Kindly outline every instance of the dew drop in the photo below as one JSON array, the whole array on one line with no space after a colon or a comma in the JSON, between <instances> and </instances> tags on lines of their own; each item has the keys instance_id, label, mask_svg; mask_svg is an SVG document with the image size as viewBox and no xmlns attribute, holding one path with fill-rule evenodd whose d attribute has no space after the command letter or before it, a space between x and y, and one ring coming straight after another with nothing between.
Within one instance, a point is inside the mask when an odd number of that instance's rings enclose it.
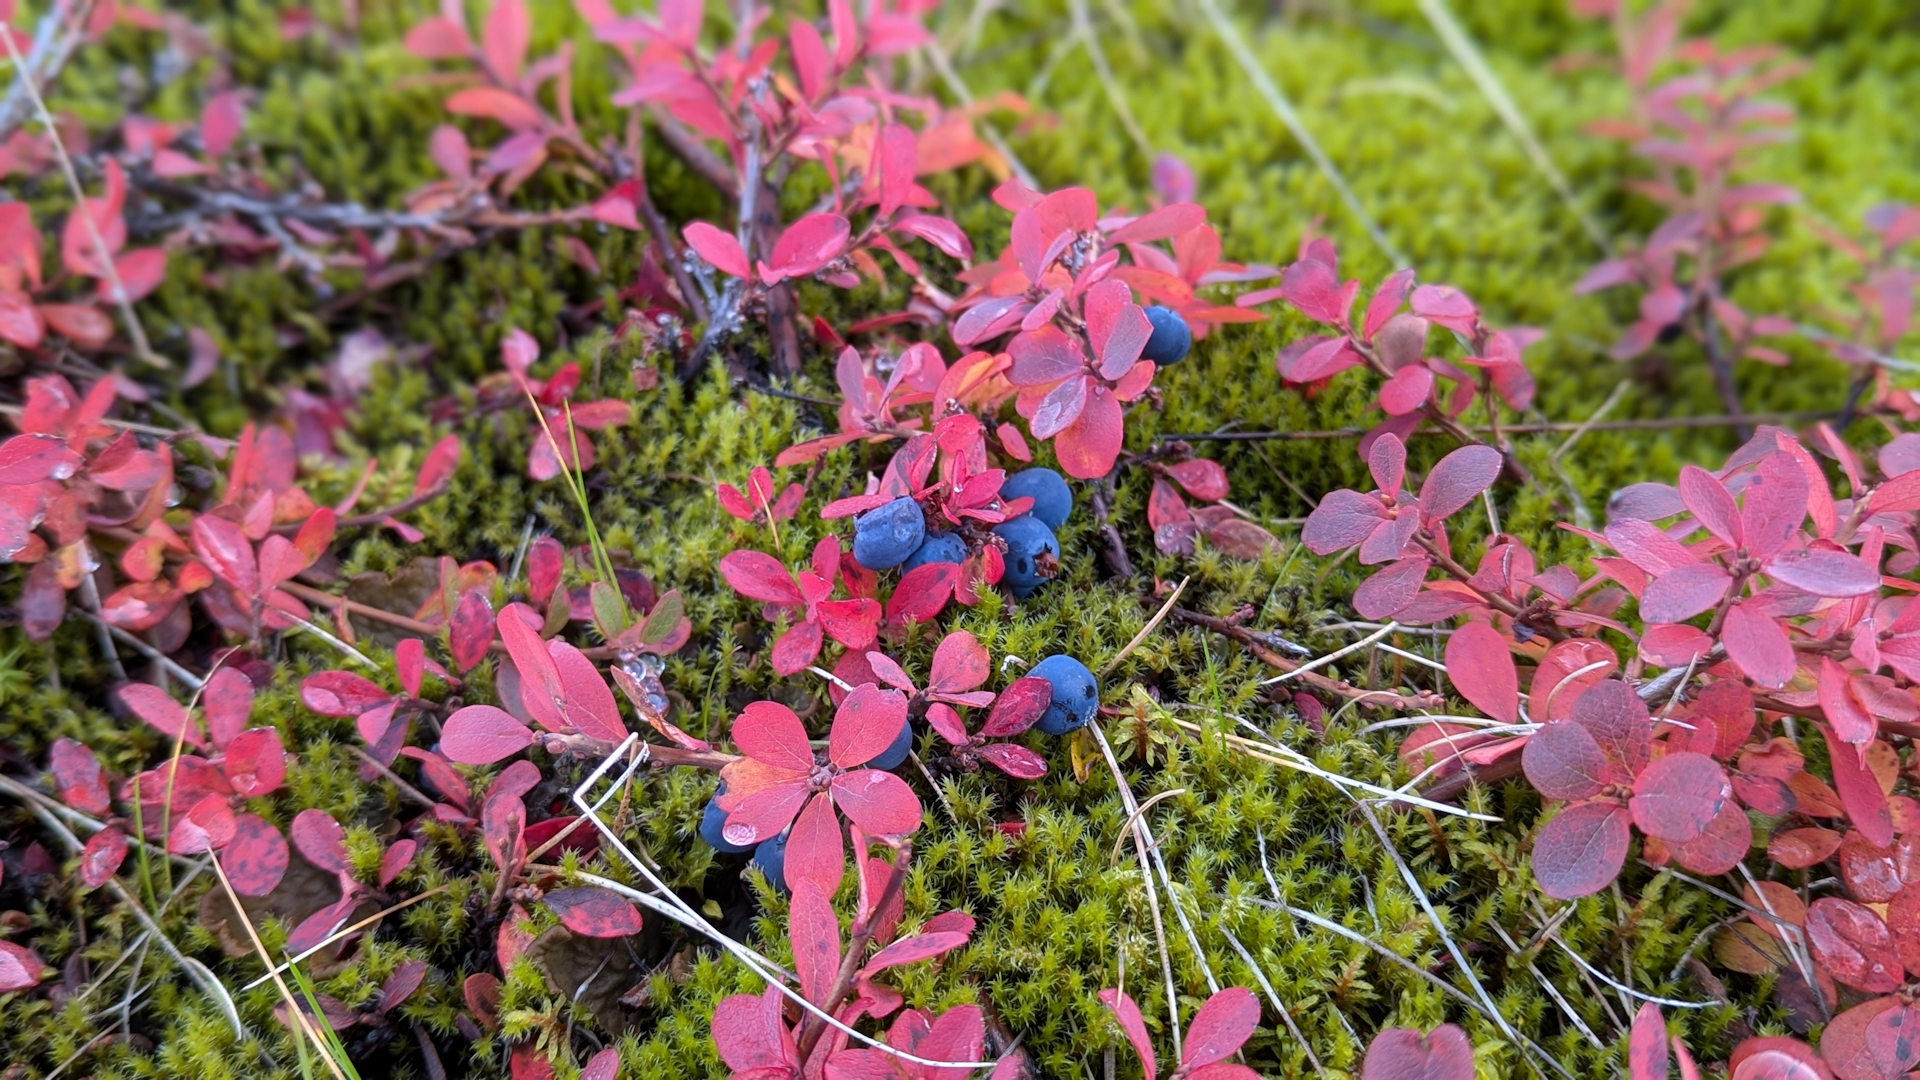
<instances>
[{"instance_id":1,"label":"dew drop","mask_svg":"<svg viewBox=\"0 0 1920 1080\"><path fill-rule=\"evenodd\" d=\"M736 846L746 846L756 843L759 838L758 830L752 825L741 823L729 823L722 829L722 835L728 844Z\"/></svg>"}]
</instances>

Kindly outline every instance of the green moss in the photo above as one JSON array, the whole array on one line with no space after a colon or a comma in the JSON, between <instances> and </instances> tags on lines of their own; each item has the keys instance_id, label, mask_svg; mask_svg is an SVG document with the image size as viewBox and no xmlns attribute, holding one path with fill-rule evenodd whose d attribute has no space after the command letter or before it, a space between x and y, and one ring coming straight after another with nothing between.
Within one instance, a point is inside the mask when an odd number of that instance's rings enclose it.
<instances>
[{"instance_id":1,"label":"green moss","mask_svg":"<svg viewBox=\"0 0 1920 1080\"><path fill-rule=\"evenodd\" d=\"M770 695L819 710L817 683L773 680L762 655L770 629L716 577L720 555L770 538L720 513L709 492L833 420L814 406L732 388L718 374L638 394L627 374L639 357L579 305L607 304L640 266L635 235L595 227L489 236L344 313L317 314L314 289L283 269L182 255L141 315L161 348L179 354L189 325L214 334L231 371L165 402L219 435L282 403L288 387L316 384L344 334L368 326L417 351L382 369L345 438L351 457L378 459L368 504L403 497L442 401L467 449L451 492L411 519L427 536L414 548L381 531L356 530L339 549L341 574L391 571L422 552L508 564L527 530L585 539L565 490L523 477L531 424L524 410L481 411L476 392L510 326L524 327L589 373L581 396L632 399L635 422L595 436L602 464L590 480L598 529L663 586L685 591L694 643L666 663L684 728L717 739L742 703ZM1465 1023L1488 1076L1524 1075L1528 1061L1499 1029L1402 965L1261 905L1273 892L1380 944L1463 993L1474 991L1352 802L1325 783L1254 759L1211 735L1244 722L1307 754L1320 768L1380 784L1404 780L1388 734L1358 734L1370 717L1346 710L1317 732L1261 692L1266 670L1229 641L1164 624L1106 679L1106 703L1128 708L1106 727L1136 799L1170 794L1149 815L1201 953L1164 911L1184 1012L1217 980L1254 985L1226 934L1245 945L1328 1068L1354 1070L1370 1033L1389 1024ZM1539 419L1579 420L1628 378L1615 418L1718 411L1703 362L1683 349L1628 370L1604 358L1629 301L1570 298L1569 286L1599 254L1406 0L1380 0L1334 16L1293 7L1251 37L1255 50L1369 209L1427 279L1461 285L1500 323L1541 325ZM1063 744L1033 736L1053 770L1029 786L978 773L918 786L929 809L906 898L909 923L957 906L980 920L973 944L942 962L897 973L910 1005L988 1004L1050 1075L1083 1075L1120 1036L1092 995L1122 976L1164 1044L1165 992L1139 866L1123 848L1124 803L1098 755L1080 783ZM1773 255L1737 278L1735 298L1754 311L1800 311L1836 301L1845 280L1808 223L1851 223L1875 201L1920 198L1915 129L1897 109L1920 89L1911 14L1860 2L1704 5L1696 26L1731 44L1776 41L1809 58L1811 70L1780 90L1803 114L1800 139L1765 152L1754 172L1804 192ZM1309 229L1336 237L1347 269L1371 284L1391 268L1188 5L1147 3L1123 26L1092 6L1129 105L1153 145L1189 161L1231 258L1285 262ZM255 98L247 134L271 180L388 207L434 176L425 139L447 117L399 38L432 4L365 5L354 48L280 39L272 4L188 4ZM96 976L128 957L82 1001L7 1000L0 1056L43 1072L75 1055L95 1076L289 1076L298 1071L269 985L236 995L246 1040L107 895L81 893L64 873L25 908L36 948L54 965L82 955ZM1548 981L1605 1041L1625 1017L1562 950L1533 943L1544 903L1524 868L1538 803L1520 787L1474 791L1467 804L1501 823L1389 814L1389 836L1507 1019L1578 1076L1610 1071L1616 1047L1589 1043L1542 987ZM1153 555L1143 475L1123 482L1112 514L1143 574L1190 582L1184 603L1221 614L1247 606L1260 626L1328 652L1360 574L1290 546L1307 495L1364 480L1350 438L1208 446L1230 470L1236 503L1273 525L1290 547L1257 563ZM996 11L957 58L975 93L1025 89L1050 70L1013 146L1047 184L1087 183L1108 202L1140 205L1149 172L1080 51L1054 56L1065 8L1051 4ZM1581 129L1625 100L1604 71L1551 69L1560 54L1608 48L1599 26L1569 20L1556 0L1454 5L1586 205L1622 237L1650 227L1651 209L1623 192L1626 157ZM427 959L436 973L402 1012L452 1051L466 974L493 969L492 870L476 837L431 825L400 892L448 889L388 919L352 964L319 979L321 991L360 1006L404 959ZM1312 399L1281 389L1271 358L1305 323L1284 315L1210 336L1130 421L1129 445L1214 428L1324 430L1365 423L1371 387L1350 375ZM86 624L73 622L44 646L0 630L0 734L14 766L41 762L54 737L83 738L122 776L165 757L163 739L105 710L109 671ZM1728 432L1593 433L1562 458L1556 434L1521 440L1522 460L1549 484L1505 494L1501 523L1549 558L1584 558L1584 544L1552 523L1598 515L1612 489L1726 453ZM341 662L309 637L277 644L285 673L258 708L301 755L285 793L254 807L279 824L315 805L348 822L355 866L372 867L396 817L413 813L390 786L358 779L351 724L305 712L294 692L302 673ZM1157 604L1133 583L1101 581L1085 514L1063 532L1067 577L1020 605L996 598L949 617L1002 657L1072 652L1099 669L1145 624ZM1677 967L1728 908L1674 877L1634 869L1615 893L1578 902L1558 936L1584 959L1645 992L1701 998ZM629 1077L716 1071L705 1020L719 999L757 986L737 964L701 951L646 977L649 1001L620 1043ZM736 897L744 886L691 834L712 778L683 771L646 777L624 826L675 886ZM121 29L64 74L54 103L100 129L119 118L123 72L146 82L161 58L159 37ZM592 1018L523 962L505 980L506 1033L555 1045ZM577 19L543 5L536 43L576 42L580 122L593 138L617 131L612 75ZM207 882L173 870L160 925L231 988L260 974L256 957L227 957L193 913ZM1791 367L1740 372L1753 410L1839 404L1841 370L1802 349ZM978 170L934 183L987 252L1002 244L1006 222ZM661 208L676 220L724 213L713 194L656 147L648 169ZM855 491L882 456L859 448L830 457L809 484L813 502ZM1308 1059L1269 1008L1248 1060L1282 1075L1306 1073ZM191 119L214 70L205 58L143 106L162 118ZM1724 1051L1735 1007L1674 1012L1674 1027L1705 1057ZM424 1076L406 1024L350 1035L355 1050ZM551 168L511 200L526 207L572 205L599 193ZM1357 660L1332 673L1391 685L1433 686L1430 672ZM785 957L783 905L755 881L766 914L747 929L770 956ZM796 564L826 528L808 512L781 529L779 555ZM807 292L808 305L840 318L899 298ZM317 465L316 496L342 495L360 474L359 461ZM488 1037L455 1070L502 1075L506 1042ZM1738 1009L1772 1026L1765 985L1733 980ZM829 357L812 352L799 392L832 394ZM924 671L935 635L921 631L895 655ZM576 234L603 268L595 276L558 252ZM67 196L41 179L21 194L57 213ZM38 826L7 806L0 835L27 839ZM143 1040L88 1042L121 1018ZM1199 721L1209 736L1179 737L1170 717ZM461 693L486 701L486 669ZM1477 555L1477 522L1458 541Z\"/></svg>"}]
</instances>

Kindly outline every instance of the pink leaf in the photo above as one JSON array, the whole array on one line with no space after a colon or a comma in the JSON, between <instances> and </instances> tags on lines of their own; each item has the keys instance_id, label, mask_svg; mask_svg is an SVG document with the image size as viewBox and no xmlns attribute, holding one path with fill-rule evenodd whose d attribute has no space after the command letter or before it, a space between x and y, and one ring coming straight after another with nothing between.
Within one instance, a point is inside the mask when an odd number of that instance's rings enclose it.
<instances>
[{"instance_id":1,"label":"pink leaf","mask_svg":"<svg viewBox=\"0 0 1920 1080\"><path fill-rule=\"evenodd\" d=\"M1317 260L1308 259L1289 265L1283 273L1280 287L1283 297L1309 319L1343 329L1347 326L1348 314L1357 284L1351 289L1343 289L1333 267Z\"/></svg>"},{"instance_id":2,"label":"pink leaf","mask_svg":"<svg viewBox=\"0 0 1920 1080\"><path fill-rule=\"evenodd\" d=\"M244 123L244 109L238 92L229 90L215 95L204 107L201 118L201 138L204 151L209 158L217 159L225 155L240 134Z\"/></svg>"},{"instance_id":3,"label":"pink leaf","mask_svg":"<svg viewBox=\"0 0 1920 1080\"><path fill-rule=\"evenodd\" d=\"M1728 611L1722 633L1722 641L1731 660L1758 685L1771 689L1783 688L1793 677L1796 662L1791 642L1778 622L1754 601L1735 603Z\"/></svg>"},{"instance_id":4,"label":"pink leaf","mask_svg":"<svg viewBox=\"0 0 1920 1080\"><path fill-rule=\"evenodd\" d=\"M1227 987L1217 992L1200 1007L1188 1029L1181 1064L1182 1071L1191 1071L1222 1060L1237 1052L1258 1026L1261 1012L1258 1000L1252 992L1242 987Z\"/></svg>"},{"instance_id":5,"label":"pink leaf","mask_svg":"<svg viewBox=\"0 0 1920 1080\"><path fill-rule=\"evenodd\" d=\"M1867 595L1878 591L1881 584L1879 573L1859 557L1849 552L1819 549L1798 549L1783 552L1767 562L1763 571L1774 580L1817 596L1843 598Z\"/></svg>"},{"instance_id":6,"label":"pink leaf","mask_svg":"<svg viewBox=\"0 0 1920 1080\"><path fill-rule=\"evenodd\" d=\"M1420 285L1413 290L1411 298L1411 311L1432 323L1471 337L1478 322L1478 312L1469 298L1457 289L1439 285Z\"/></svg>"},{"instance_id":7,"label":"pink leaf","mask_svg":"<svg viewBox=\"0 0 1920 1080\"><path fill-rule=\"evenodd\" d=\"M1717 563L1701 562L1679 567L1662 574L1649 583L1641 595L1640 610L1643 618L1652 623L1679 623L1711 609L1721 602L1733 580L1731 575Z\"/></svg>"},{"instance_id":8,"label":"pink leaf","mask_svg":"<svg viewBox=\"0 0 1920 1080\"><path fill-rule=\"evenodd\" d=\"M769 263L762 263L759 268L761 280L770 285L789 278L805 276L823 268L845 251L850 235L850 225L843 216L832 213L815 213L801 218L787 228L775 243Z\"/></svg>"},{"instance_id":9,"label":"pink leaf","mask_svg":"<svg viewBox=\"0 0 1920 1080\"><path fill-rule=\"evenodd\" d=\"M32 950L8 941L0 941L0 993L8 993L32 988L38 985L44 972L49 968Z\"/></svg>"},{"instance_id":10,"label":"pink leaf","mask_svg":"<svg viewBox=\"0 0 1920 1080\"><path fill-rule=\"evenodd\" d=\"M290 864L290 855L285 838L272 824L254 814L240 814L235 819L233 836L219 854L220 864L238 894L245 896L265 896L278 886Z\"/></svg>"},{"instance_id":11,"label":"pink leaf","mask_svg":"<svg viewBox=\"0 0 1920 1080\"><path fill-rule=\"evenodd\" d=\"M1469 622L1455 631L1448 641L1445 652L1447 671L1456 689L1489 717L1511 724L1519 721L1518 676L1506 638L1487 623Z\"/></svg>"},{"instance_id":12,"label":"pink leaf","mask_svg":"<svg viewBox=\"0 0 1920 1080\"><path fill-rule=\"evenodd\" d=\"M539 127L542 121L539 112L522 98L508 91L490 87L471 87L456 92L445 101L446 110L455 114L492 119L515 132L530 132Z\"/></svg>"},{"instance_id":13,"label":"pink leaf","mask_svg":"<svg viewBox=\"0 0 1920 1080\"><path fill-rule=\"evenodd\" d=\"M285 779L287 756L277 730L271 727L259 727L240 732L227 747L223 769L236 794L244 798L260 797L277 789Z\"/></svg>"},{"instance_id":14,"label":"pink leaf","mask_svg":"<svg viewBox=\"0 0 1920 1080\"><path fill-rule=\"evenodd\" d=\"M1396 561L1367 579L1354 593L1353 607L1365 618L1374 619L1390 618L1410 604L1418 593L1432 564L1430 559L1423 555L1411 555Z\"/></svg>"},{"instance_id":15,"label":"pink leaf","mask_svg":"<svg viewBox=\"0 0 1920 1080\"><path fill-rule=\"evenodd\" d=\"M1118 989L1102 989L1097 996L1115 1015L1124 1033L1140 1060L1148 1080L1153 1080L1157 1075L1157 1065L1150 1038L1138 1006L1129 995Z\"/></svg>"},{"instance_id":16,"label":"pink leaf","mask_svg":"<svg viewBox=\"0 0 1920 1080\"><path fill-rule=\"evenodd\" d=\"M94 834L85 844L80 857L80 879L87 888L98 888L115 875L124 861L129 849L128 836L119 827L113 826Z\"/></svg>"},{"instance_id":17,"label":"pink leaf","mask_svg":"<svg viewBox=\"0 0 1920 1080\"><path fill-rule=\"evenodd\" d=\"M457 711L445 722L441 744L442 752L450 759L461 764L482 765L495 763L523 750L532 743L532 733L525 725L504 710L488 705L470 705Z\"/></svg>"},{"instance_id":18,"label":"pink leaf","mask_svg":"<svg viewBox=\"0 0 1920 1080\"><path fill-rule=\"evenodd\" d=\"M1700 524L1730 548L1738 548L1743 543L1743 532L1738 508L1722 482L1712 474L1694 465L1687 465L1681 471L1678 487L1682 500Z\"/></svg>"},{"instance_id":19,"label":"pink leaf","mask_svg":"<svg viewBox=\"0 0 1920 1080\"><path fill-rule=\"evenodd\" d=\"M1527 739L1522 754L1522 766L1529 781L1544 797L1569 801L1587 798L1599 793L1611 778L1611 771L1605 756L1591 734L1579 724L1561 721L1547 723Z\"/></svg>"},{"instance_id":20,"label":"pink leaf","mask_svg":"<svg viewBox=\"0 0 1920 1080\"><path fill-rule=\"evenodd\" d=\"M1401 269L1382 281L1369 301L1364 320L1361 337L1370 343L1375 336L1399 310L1414 282L1415 274L1412 269Z\"/></svg>"},{"instance_id":21,"label":"pink leaf","mask_svg":"<svg viewBox=\"0 0 1920 1080\"><path fill-rule=\"evenodd\" d=\"M594 938L616 938L638 933L642 926L642 915L632 903L610 890L600 887L581 887L558 890L546 893L545 901L567 928L577 934Z\"/></svg>"},{"instance_id":22,"label":"pink leaf","mask_svg":"<svg viewBox=\"0 0 1920 1080\"><path fill-rule=\"evenodd\" d=\"M71 738L61 737L51 747L49 768L56 781L58 798L74 810L97 816L106 816L110 809L110 799L103 769L92 750Z\"/></svg>"},{"instance_id":23,"label":"pink leaf","mask_svg":"<svg viewBox=\"0 0 1920 1080\"><path fill-rule=\"evenodd\" d=\"M346 832L331 815L321 809L309 808L296 815L289 830L295 846L309 863L331 873L346 873L351 869L345 844Z\"/></svg>"},{"instance_id":24,"label":"pink leaf","mask_svg":"<svg viewBox=\"0 0 1920 1080\"><path fill-rule=\"evenodd\" d=\"M189 746L198 747L205 745L196 724L191 720L185 707L157 687L142 683L130 683L118 689L116 695L124 706L135 715L168 737L179 739Z\"/></svg>"},{"instance_id":25,"label":"pink leaf","mask_svg":"<svg viewBox=\"0 0 1920 1080\"><path fill-rule=\"evenodd\" d=\"M708 263L724 273L744 279L752 275L747 255L735 236L705 222L696 221L683 228L683 236L690 247Z\"/></svg>"},{"instance_id":26,"label":"pink leaf","mask_svg":"<svg viewBox=\"0 0 1920 1080\"><path fill-rule=\"evenodd\" d=\"M355 716L390 702L392 695L378 685L355 673L343 671L324 671L308 676L301 685L301 700L308 709L321 715L343 717Z\"/></svg>"},{"instance_id":27,"label":"pink leaf","mask_svg":"<svg viewBox=\"0 0 1920 1080\"><path fill-rule=\"evenodd\" d=\"M1531 861L1535 876L1544 892L1557 899L1574 899L1600 891L1617 877L1624 863L1630 839L1629 816L1625 808L1612 801L1572 804L1542 827L1534 843Z\"/></svg>"},{"instance_id":28,"label":"pink leaf","mask_svg":"<svg viewBox=\"0 0 1920 1080\"><path fill-rule=\"evenodd\" d=\"M482 27L482 47L488 66L503 80L510 82L519 79L531 34L531 21L525 0L496 0Z\"/></svg>"},{"instance_id":29,"label":"pink leaf","mask_svg":"<svg viewBox=\"0 0 1920 1080\"><path fill-rule=\"evenodd\" d=\"M835 777L831 788L834 802L852 822L872 836L903 835L916 831L921 821L922 809L917 797L905 782L891 773L872 769L860 769Z\"/></svg>"},{"instance_id":30,"label":"pink leaf","mask_svg":"<svg viewBox=\"0 0 1920 1080\"><path fill-rule=\"evenodd\" d=\"M869 684L855 687L838 706L829 736L829 759L837 768L848 769L864 764L888 748L898 736L902 725L907 722L907 699L900 691Z\"/></svg>"},{"instance_id":31,"label":"pink leaf","mask_svg":"<svg viewBox=\"0 0 1920 1080\"><path fill-rule=\"evenodd\" d=\"M773 556L750 550L734 550L720 560L719 567L722 576L737 593L750 599L779 604L801 604L805 601L789 570Z\"/></svg>"},{"instance_id":32,"label":"pink leaf","mask_svg":"<svg viewBox=\"0 0 1920 1080\"><path fill-rule=\"evenodd\" d=\"M1464 507L1489 487L1499 475L1503 462L1501 452L1490 446L1476 444L1458 448L1441 459L1429 473L1421 489L1420 500L1422 511L1428 520L1445 519Z\"/></svg>"},{"instance_id":33,"label":"pink leaf","mask_svg":"<svg viewBox=\"0 0 1920 1080\"><path fill-rule=\"evenodd\" d=\"M1425 1036L1415 1029L1397 1028L1382 1030L1368 1048L1360 1075L1361 1080L1472 1080L1475 1074L1472 1048L1464 1033L1456 1025L1444 1024Z\"/></svg>"},{"instance_id":34,"label":"pink leaf","mask_svg":"<svg viewBox=\"0 0 1920 1080\"><path fill-rule=\"evenodd\" d=\"M1720 765L1707 756L1691 752L1672 752L1654 761L1637 778L1629 806L1636 824L1647 834L1675 843L1688 842L1703 833L1731 794L1730 784Z\"/></svg>"}]
</instances>

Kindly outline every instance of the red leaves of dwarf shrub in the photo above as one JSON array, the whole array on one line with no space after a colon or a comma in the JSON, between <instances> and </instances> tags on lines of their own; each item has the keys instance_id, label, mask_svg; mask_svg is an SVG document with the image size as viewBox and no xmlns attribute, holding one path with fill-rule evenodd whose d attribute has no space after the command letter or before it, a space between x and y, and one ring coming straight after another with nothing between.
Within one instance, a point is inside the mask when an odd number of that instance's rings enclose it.
<instances>
[{"instance_id":1,"label":"red leaves of dwarf shrub","mask_svg":"<svg viewBox=\"0 0 1920 1080\"><path fill-rule=\"evenodd\" d=\"M544 900L568 929L583 936L597 938L616 938L640 932L642 924L641 914L630 901L603 887L583 887L554 890L545 895Z\"/></svg>"},{"instance_id":2,"label":"red leaves of dwarf shrub","mask_svg":"<svg viewBox=\"0 0 1920 1080\"><path fill-rule=\"evenodd\" d=\"M0 994L29 989L38 985L48 967L32 949L8 941L0 940Z\"/></svg>"},{"instance_id":3,"label":"red leaves of dwarf shrub","mask_svg":"<svg viewBox=\"0 0 1920 1080\"><path fill-rule=\"evenodd\" d=\"M1246 988L1228 987L1217 992L1202 1004L1188 1027L1179 1064L1169 1076L1175 1080L1256 1080L1259 1074L1242 1065L1227 1063L1258 1027L1261 1009L1257 998ZM1139 1059L1148 1080L1157 1080L1157 1063L1143 1017L1133 999L1120 989L1103 989L1097 996L1113 1013Z\"/></svg>"},{"instance_id":4,"label":"red leaves of dwarf shrub","mask_svg":"<svg viewBox=\"0 0 1920 1080\"><path fill-rule=\"evenodd\" d=\"M1361 1080L1471 1080L1475 1073L1472 1047L1461 1029L1451 1024L1442 1024L1426 1034L1411 1028L1389 1028L1376 1035L1367 1050L1360 1074Z\"/></svg>"},{"instance_id":5,"label":"red leaves of dwarf shrub","mask_svg":"<svg viewBox=\"0 0 1920 1080\"><path fill-rule=\"evenodd\" d=\"M787 881L812 881L825 893L837 888L844 871L845 847L836 809L869 835L897 835L917 831L921 816L920 801L904 781L885 771L860 768L891 745L907 720L907 699L901 692L869 684L855 688L839 703L829 736L825 763L817 763L802 722L783 704L762 701L750 704L733 723L733 739L744 756L721 770L728 791L718 802L728 814L724 832L730 842L743 845L778 834L792 822L785 863Z\"/></svg>"}]
</instances>

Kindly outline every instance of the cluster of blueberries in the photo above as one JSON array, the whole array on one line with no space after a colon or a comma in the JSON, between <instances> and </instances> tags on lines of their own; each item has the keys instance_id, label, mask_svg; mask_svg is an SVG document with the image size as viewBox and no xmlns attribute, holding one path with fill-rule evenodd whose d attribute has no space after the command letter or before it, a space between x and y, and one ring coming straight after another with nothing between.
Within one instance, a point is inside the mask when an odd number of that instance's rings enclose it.
<instances>
[{"instance_id":1,"label":"cluster of blueberries","mask_svg":"<svg viewBox=\"0 0 1920 1080\"><path fill-rule=\"evenodd\" d=\"M1042 556L1057 561L1061 553L1056 534L1073 510L1073 493L1058 471L1036 466L1009 475L1000 487L1003 499L1033 498L1030 512L991 528L1007 547L1003 580L1015 598L1024 599L1051 579L1042 570ZM852 554L858 564L876 572L898 567L904 573L933 562L960 563L969 555L964 538L951 532L928 532L924 511L912 497L903 496L856 518ZM1078 659L1058 653L1036 663L1026 674L1049 682L1052 701L1034 726L1047 735L1065 735L1090 723L1099 703L1099 687L1093 673ZM726 790L723 780L703 814L698 834L722 855L752 852L752 861L776 888L784 890L784 863L789 834L785 832L756 845L733 845L723 836L727 814L717 803ZM1140 357L1162 368L1182 361L1191 347L1192 335L1182 315L1158 305L1144 309L1153 329ZM913 725L909 719L888 749L867 764L873 769L892 770L906 761L913 744Z\"/></svg>"},{"instance_id":2,"label":"cluster of blueberries","mask_svg":"<svg viewBox=\"0 0 1920 1080\"><path fill-rule=\"evenodd\" d=\"M1026 598L1049 579L1041 571L1041 555L1057 560L1061 551L1054 532L1065 523L1073 507L1073 493L1058 471L1036 466L1010 475L1002 482L1001 498L1031 497L1034 501L1031 512L995 525L991 531L1006 543L1005 573L1002 579L1016 598ZM968 556L968 544L955 532L928 532L922 508L911 496L902 496L855 519L852 555L862 567L879 572L897 567L904 573L931 563L960 563Z\"/></svg>"},{"instance_id":3,"label":"cluster of blueberries","mask_svg":"<svg viewBox=\"0 0 1920 1080\"><path fill-rule=\"evenodd\" d=\"M1099 688L1094 675L1081 661L1063 654L1054 654L1034 665L1026 674L1046 680L1051 686L1051 702L1034 726L1049 735L1065 735L1090 723L1099 703ZM717 802L726 791L723 779L705 809L698 829L700 837L718 853L734 855L751 852L751 860L777 889L785 890L784 863L789 835L787 831L757 844L739 845L727 841L724 832L727 815ZM913 745L914 729L909 719L888 749L868 763L868 767L890 771L905 762Z\"/></svg>"}]
</instances>

